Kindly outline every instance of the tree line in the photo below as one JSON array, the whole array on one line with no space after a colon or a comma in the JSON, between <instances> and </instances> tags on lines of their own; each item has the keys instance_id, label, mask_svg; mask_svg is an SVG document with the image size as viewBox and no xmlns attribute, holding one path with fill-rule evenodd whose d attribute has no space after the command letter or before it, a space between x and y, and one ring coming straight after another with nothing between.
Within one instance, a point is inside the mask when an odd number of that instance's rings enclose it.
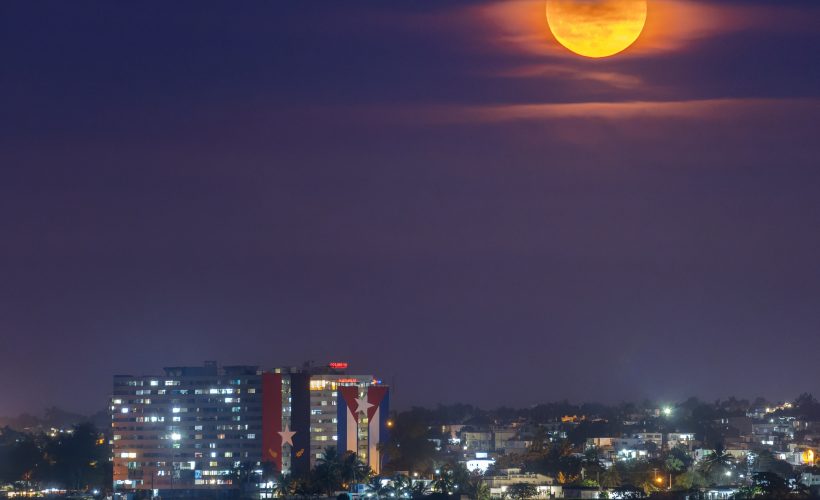
<instances>
[{"instance_id":1,"label":"tree line","mask_svg":"<svg viewBox=\"0 0 820 500\"><path fill-rule=\"evenodd\" d=\"M104 491L109 489L112 481L112 471L110 458L110 448L105 438L92 423L78 424L68 431L35 434L21 433L7 427L0 429L0 484L13 484L22 489L37 488L53 488L80 491Z\"/></svg>"}]
</instances>

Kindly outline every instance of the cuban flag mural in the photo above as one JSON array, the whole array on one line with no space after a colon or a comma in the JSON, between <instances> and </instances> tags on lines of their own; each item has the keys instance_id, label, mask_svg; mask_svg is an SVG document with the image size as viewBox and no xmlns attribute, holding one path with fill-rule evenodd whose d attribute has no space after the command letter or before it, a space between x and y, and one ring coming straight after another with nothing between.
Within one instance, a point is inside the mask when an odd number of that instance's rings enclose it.
<instances>
[{"instance_id":1,"label":"cuban flag mural","mask_svg":"<svg viewBox=\"0 0 820 500\"><path fill-rule=\"evenodd\" d=\"M367 388L364 397L360 397L360 388L356 386L343 386L338 389L337 412L338 421L337 426L338 437L337 446L341 452L359 452L359 437L360 423L362 423L362 431L367 434L361 438L367 444L367 463L376 474L380 473L382 462L381 454L378 448L380 443L387 440L387 422L389 415L389 390L387 386L372 386ZM365 429L363 424L365 417L368 421Z\"/></svg>"},{"instance_id":2,"label":"cuban flag mural","mask_svg":"<svg viewBox=\"0 0 820 500\"><path fill-rule=\"evenodd\" d=\"M368 420L368 464L375 474L379 474L382 466L382 459L379 444L387 441L387 421L389 417L389 390L387 386L372 386L367 389L366 408Z\"/></svg>"},{"instance_id":3,"label":"cuban flag mural","mask_svg":"<svg viewBox=\"0 0 820 500\"><path fill-rule=\"evenodd\" d=\"M263 409L262 426L262 462L272 462L277 470L282 471L282 447L283 443L282 428L282 375L277 373L263 373L262 378L262 403ZM289 428L284 430L288 432Z\"/></svg>"},{"instance_id":4,"label":"cuban flag mural","mask_svg":"<svg viewBox=\"0 0 820 500\"><path fill-rule=\"evenodd\" d=\"M357 386L343 386L338 388L337 395L337 445L339 452L343 453L347 451L358 453L358 424L359 390Z\"/></svg>"}]
</instances>

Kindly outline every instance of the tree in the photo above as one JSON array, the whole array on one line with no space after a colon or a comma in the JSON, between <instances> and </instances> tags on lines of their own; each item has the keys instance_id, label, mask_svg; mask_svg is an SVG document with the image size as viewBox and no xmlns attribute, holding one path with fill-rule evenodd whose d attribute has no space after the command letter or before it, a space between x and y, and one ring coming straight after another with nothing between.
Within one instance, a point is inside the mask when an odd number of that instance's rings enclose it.
<instances>
[{"instance_id":1,"label":"tree","mask_svg":"<svg viewBox=\"0 0 820 500\"><path fill-rule=\"evenodd\" d=\"M544 452L548 449L550 440L547 432L542 426L538 426L533 434L529 451L536 454L540 454Z\"/></svg>"},{"instance_id":2,"label":"tree","mask_svg":"<svg viewBox=\"0 0 820 500\"><path fill-rule=\"evenodd\" d=\"M433 462L436 453L435 446L429 439L430 435L430 429L424 415L424 411L420 409L415 409L408 412L400 413L394 420L394 425L389 436L389 440L381 446L381 451L387 458L386 470L395 471L402 470L424 472L432 470Z\"/></svg>"},{"instance_id":3,"label":"tree","mask_svg":"<svg viewBox=\"0 0 820 500\"><path fill-rule=\"evenodd\" d=\"M762 450L756 454L753 463L753 468L754 472L767 473L773 473L782 476L789 476L793 471L793 467L788 462L779 459L771 452L767 450Z\"/></svg>"},{"instance_id":4,"label":"tree","mask_svg":"<svg viewBox=\"0 0 820 500\"><path fill-rule=\"evenodd\" d=\"M669 450L666 461L666 468L668 472L679 473L684 471L690 467L692 463L692 459L691 456L686 448L679 445Z\"/></svg>"},{"instance_id":5,"label":"tree","mask_svg":"<svg viewBox=\"0 0 820 500\"><path fill-rule=\"evenodd\" d=\"M432 487L434 492L451 495L457 490L457 484L455 483L452 470L446 469L439 472L437 472L435 478L432 483Z\"/></svg>"},{"instance_id":6,"label":"tree","mask_svg":"<svg viewBox=\"0 0 820 500\"><path fill-rule=\"evenodd\" d=\"M483 481L481 477L474 477L468 484L462 493L468 496L468 498L475 500L489 500L491 496L490 489L486 482Z\"/></svg>"},{"instance_id":7,"label":"tree","mask_svg":"<svg viewBox=\"0 0 820 500\"><path fill-rule=\"evenodd\" d=\"M311 478L315 483L318 488L328 496L331 496L333 492L341 489L343 484L342 469L342 458L338 453L336 447L328 447L323 452L321 458L318 459L316 465L312 471Z\"/></svg>"},{"instance_id":8,"label":"tree","mask_svg":"<svg viewBox=\"0 0 820 500\"><path fill-rule=\"evenodd\" d=\"M390 483L391 494L392 493L397 497L402 497L412 495L413 493L411 485L411 481L409 477L402 474L400 474L393 477Z\"/></svg>"},{"instance_id":9,"label":"tree","mask_svg":"<svg viewBox=\"0 0 820 500\"><path fill-rule=\"evenodd\" d=\"M537 487L534 485L526 483L516 483L511 485L507 488L506 495L514 500L523 500L535 497L538 493Z\"/></svg>"},{"instance_id":10,"label":"tree","mask_svg":"<svg viewBox=\"0 0 820 500\"><path fill-rule=\"evenodd\" d=\"M726 473L732 470L734 462L734 458L730 454L726 453L725 448L719 443L704 460L701 469L710 484L725 482L726 478Z\"/></svg>"},{"instance_id":11,"label":"tree","mask_svg":"<svg viewBox=\"0 0 820 500\"><path fill-rule=\"evenodd\" d=\"M602 473L601 478L601 485L607 488L615 488L621 486L622 480L619 472L617 467L613 466Z\"/></svg>"},{"instance_id":12,"label":"tree","mask_svg":"<svg viewBox=\"0 0 820 500\"><path fill-rule=\"evenodd\" d=\"M377 498L384 498L389 496L392 492L392 488L388 485L384 483L382 478L377 476L373 476L370 480L367 485L367 491Z\"/></svg>"},{"instance_id":13,"label":"tree","mask_svg":"<svg viewBox=\"0 0 820 500\"><path fill-rule=\"evenodd\" d=\"M280 497L285 496L290 496L295 494L299 488L301 482L295 478L290 474L286 474L278 473L273 481L275 495Z\"/></svg>"},{"instance_id":14,"label":"tree","mask_svg":"<svg viewBox=\"0 0 820 500\"><path fill-rule=\"evenodd\" d=\"M418 481L412 485L411 490L411 494L413 499L418 499L426 497L429 493L429 490L425 482L421 481Z\"/></svg>"},{"instance_id":15,"label":"tree","mask_svg":"<svg viewBox=\"0 0 820 500\"><path fill-rule=\"evenodd\" d=\"M33 436L23 435L16 440L4 453L5 457L2 462L2 469L0 469L0 479L4 483L9 483L21 481L32 484L45 472L46 464L42 451Z\"/></svg>"},{"instance_id":16,"label":"tree","mask_svg":"<svg viewBox=\"0 0 820 500\"><path fill-rule=\"evenodd\" d=\"M329 496L335 491L342 489L355 482L367 482L373 473L368 466L361 461L355 453L349 452L340 455L335 447L327 447L312 472L311 477L317 488Z\"/></svg>"},{"instance_id":17,"label":"tree","mask_svg":"<svg viewBox=\"0 0 820 500\"><path fill-rule=\"evenodd\" d=\"M93 425L89 423L76 425L71 432L59 434L56 438L47 441L44 446L44 456L48 464L46 476L50 481L72 490L78 490L105 489L107 482L108 449L105 440Z\"/></svg>"},{"instance_id":18,"label":"tree","mask_svg":"<svg viewBox=\"0 0 820 500\"><path fill-rule=\"evenodd\" d=\"M342 456L341 471L342 480L346 483L367 483L373 475L373 472L371 468L361 460L357 454L352 452L347 452Z\"/></svg>"},{"instance_id":19,"label":"tree","mask_svg":"<svg viewBox=\"0 0 820 500\"><path fill-rule=\"evenodd\" d=\"M257 473L257 466L255 462L245 461L235 466L231 472L230 478L232 482L240 491L241 498L247 498L246 494L249 485L258 483L261 479L261 475Z\"/></svg>"},{"instance_id":20,"label":"tree","mask_svg":"<svg viewBox=\"0 0 820 500\"><path fill-rule=\"evenodd\" d=\"M775 473L761 472L753 475L752 480L754 487L760 491L762 495L768 498L773 498L787 495L789 491L788 485L784 479Z\"/></svg>"},{"instance_id":21,"label":"tree","mask_svg":"<svg viewBox=\"0 0 820 500\"><path fill-rule=\"evenodd\" d=\"M683 473L676 477L674 483L676 489L688 490L690 489L704 487L708 485L708 482L703 473L698 470L694 469Z\"/></svg>"}]
</instances>

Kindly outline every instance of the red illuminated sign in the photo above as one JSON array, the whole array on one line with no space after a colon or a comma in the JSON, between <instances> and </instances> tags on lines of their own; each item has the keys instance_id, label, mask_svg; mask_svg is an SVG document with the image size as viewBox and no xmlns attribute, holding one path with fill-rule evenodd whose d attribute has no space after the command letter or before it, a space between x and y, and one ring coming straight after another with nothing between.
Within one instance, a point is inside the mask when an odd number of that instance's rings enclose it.
<instances>
[{"instance_id":1,"label":"red illuminated sign","mask_svg":"<svg viewBox=\"0 0 820 500\"><path fill-rule=\"evenodd\" d=\"M347 369L348 367L348 363L346 362L330 362L328 366L333 369Z\"/></svg>"}]
</instances>

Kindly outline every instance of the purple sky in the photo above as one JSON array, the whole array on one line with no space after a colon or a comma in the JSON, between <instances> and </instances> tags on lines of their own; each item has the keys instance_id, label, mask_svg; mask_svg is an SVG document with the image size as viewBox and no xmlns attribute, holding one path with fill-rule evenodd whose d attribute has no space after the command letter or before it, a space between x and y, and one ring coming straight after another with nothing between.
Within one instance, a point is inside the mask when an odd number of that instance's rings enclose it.
<instances>
[{"instance_id":1,"label":"purple sky","mask_svg":"<svg viewBox=\"0 0 820 500\"><path fill-rule=\"evenodd\" d=\"M601 61L579 58L556 46L543 21L543 1L414 1L80 2L11 0L0 8L0 416L55 405L88 412L104 408L113 373L155 372L165 365L198 364L207 359L272 366L344 359L355 369L396 382L395 405L459 402L523 405L562 398L606 401L761 395L780 400L820 388L820 3L806 0L730 1L658 0L651 4L646 35L625 54Z\"/></svg>"}]
</instances>

